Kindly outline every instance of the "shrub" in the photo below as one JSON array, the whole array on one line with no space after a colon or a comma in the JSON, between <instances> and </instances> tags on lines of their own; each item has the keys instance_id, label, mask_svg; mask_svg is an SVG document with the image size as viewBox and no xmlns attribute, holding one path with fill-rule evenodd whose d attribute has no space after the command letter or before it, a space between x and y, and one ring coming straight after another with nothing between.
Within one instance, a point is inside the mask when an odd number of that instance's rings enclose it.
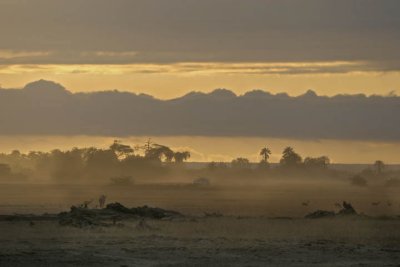
<instances>
[{"instance_id":1,"label":"shrub","mask_svg":"<svg viewBox=\"0 0 400 267\"><path fill-rule=\"evenodd\" d=\"M350 180L351 184L355 186L359 186L363 187L367 186L367 180L363 177L359 175L356 175L350 178Z\"/></svg>"},{"instance_id":2,"label":"shrub","mask_svg":"<svg viewBox=\"0 0 400 267\"><path fill-rule=\"evenodd\" d=\"M132 177L130 176L118 176L120 177L116 177L110 178L111 182L112 185L123 186L128 186L133 184L134 183Z\"/></svg>"}]
</instances>

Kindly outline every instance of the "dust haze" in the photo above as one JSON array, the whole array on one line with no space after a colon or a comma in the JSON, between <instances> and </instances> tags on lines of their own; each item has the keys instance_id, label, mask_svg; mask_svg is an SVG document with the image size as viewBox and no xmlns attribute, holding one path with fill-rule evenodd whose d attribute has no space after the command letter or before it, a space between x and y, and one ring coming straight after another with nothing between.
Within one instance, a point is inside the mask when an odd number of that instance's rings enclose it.
<instances>
[{"instance_id":1,"label":"dust haze","mask_svg":"<svg viewBox=\"0 0 400 267\"><path fill-rule=\"evenodd\" d=\"M1 264L16 266L40 266L44 262L64 266L83 264L87 266L132 264L152 266L163 259L169 264L233 265L240 266L249 262L253 265L262 265L266 261L278 265L284 263L290 266L313 259L318 263L324 261L318 251L323 249L330 262L337 262L336 256L340 256L340 264L345 265L367 261L371 265L383 263L390 265L400 259L396 249L400 237L397 230L400 207L400 168L396 165L387 165L381 160L358 166L332 164L327 156L304 157L289 146L283 150L278 163L270 163L271 150L266 146L258 149L259 162L250 162L246 157L238 157L229 162L189 162L190 151L176 150L148 139L147 142L129 145L120 140L115 140L107 146L69 149L65 150L54 149L49 152L34 151L23 153L17 150L0 154L1 204L0 227L8 230L1 238L8 246L2 245ZM28 243L33 249L22 248L21 243ZM380 245L380 250L366 253ZM54 246L49 248L50 239ZM283 260L279 255L287 255Z\"/></svg>"},{"instance_id":2,"label":"dust haze","mask_svg":"<svg viewBox=\"0 0 400 267\"><path fill-rule=\"evenodd\" d=\"M0 0L0 267L153 266L372 266L399 267L400 259L400 41L400 0L157 0Z\"/></svg>"}]
</instances>

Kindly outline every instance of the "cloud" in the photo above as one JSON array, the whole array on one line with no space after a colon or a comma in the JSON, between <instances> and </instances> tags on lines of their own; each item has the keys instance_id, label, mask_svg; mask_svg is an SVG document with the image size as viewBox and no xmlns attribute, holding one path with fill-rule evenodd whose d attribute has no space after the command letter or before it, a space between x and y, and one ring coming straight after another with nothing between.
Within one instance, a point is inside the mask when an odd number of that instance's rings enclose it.
<instances>
[{"instance_id":1,"label":"cloud","mask_svg":"<svg viewBox=\"0 0 400 267\"><path fill-rule=\"evenodd\" d=\"M3 59L9 60L25 58L26 59L38 57L43 57L47 56L51 54L51 52L41 51L24 51L6 50L0 50L0 60L5 60Z\"/></svg>"},{"instance_id":2,"label":"cloud","mask_svg":"<svg viewBox=\"0 0 400 267\"><path fill-rule=\"evenodd\" d=\"M92 93L69 93L61 85L51 82L39 81L30 84L21 90L0 90L0 120L2 124L0 134L88 135L119 136L139 135L144 136L247 136L306 139L321 139L393 141L400 141L400 123L398 115L400 111L400 97L394 96L337 95L332 97L320 96L311 91L296 97L291 97L285 94L272 94L258 90L238 96L228 90L217 90L210 93L195 93L171 100L161 100L151 97L124 92L111 91Z\"/></svg>"},{"instance_id":3,"label":"cloud","mask_svg":"<svg viewBox=\"0 0 400 267\"><path fill-rule=\"evenodd\" d=\"M245 1L239 0L137 0L133 1L121 0L110 1L106 0L60 0L14 1L6 0L0 2L0 50L31 51L52 51L51 55L28 57L13 56L0 60L1 64L167 64L195 62L247 63L296 62L366 62L380 71L399 70L400 18L397 12L400 8L400 2L396 0L296 0L268 0L264 1L254 0Z\"/></svg>"},{"instance_id":4,"label":"cloud","mask_svg":"<svg viewBox=\"0 0 400 267\"><path fill-rule=\"evenodd\" d=\"M290 75L313 74L343 74L364 72L368 73L373 72L383 72L382 67L366 62L338 62L332 61L330 62L281 62L259 63L243 62L245 63L232 63L212 62L204 63L200 62L186 63L162 64L83 64L66 64L56 65L52 64L38 65L26 65L22 64L14 65L4 65L0 69L0 74L20 74L34 72L38 74L43 73L70 74L91 74L110 75L133 74L161 74L184 75L216 75L220 74L233 75ZM385 72L390 71L396 71L395 68L389 68L384 70Z\"/></svg>"}]
</instances>

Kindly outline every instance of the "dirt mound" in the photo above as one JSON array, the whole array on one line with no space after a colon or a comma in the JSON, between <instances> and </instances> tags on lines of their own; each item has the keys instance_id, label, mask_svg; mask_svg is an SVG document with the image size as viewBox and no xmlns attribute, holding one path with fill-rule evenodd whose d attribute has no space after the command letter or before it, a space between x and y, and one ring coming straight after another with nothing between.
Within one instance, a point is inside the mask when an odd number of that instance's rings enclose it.
<instances>
[{"instance_id":1,"label":"dirt mound","mask_svg":"<svg viewBox=\"0 0 400 267\"><path fill-rule=\"evenodd\" d=\"M63 212L58 215L60 225L67 226L80 227L95 226L99 226L103 225L103 224L96 211L94 210L72 206L69 212Z\"/></svg>"},{"instance_id":2,"label":"dirt mound","mask_svg":"<svg viewBox=\"0 0 400 267\"><path fill-rule=\"evenodd\" d=\"M183 215L179 212L167 210L155 207L141 206L143 207L128 208L117 202L116 203L112 203L107 205L105 210L108 210L124 214L135 216L142 218L158 219L162 219L168 217L179 217Z\"/></svg>"},{"instance_id":3,"label":"dirt mound","mask_svg":"<svg viewBox=\"0 0 400 267\"><path fill-rule=\"evenodd\" d=\"M155 219L161 219L169 217L182 217L182 214L178 212L174 211L166 210L159 208L152 208L147 206L143 206L143 207L132 208L131 211L134 214L140 217L150 218Z\"/></svg>"},{"instance_id":4,"label":"dirt mound","mask_svg":"<svg viewBox=\"0 0 400 267\"><path fill-rule=\"evenodd\" d=\"M124 206L118 202L114 203L111 203L107 205L105 209L110 211L122 213L129 214L131 214L131 210L128 208Z\"/></svg>"},{"instance_id":5,"label":"dirt mound","mask_svg":"<svg viewBox=\"0 0 400 267\"><path fill-rule=\"evenodd\" d=\"M343 201L342 208L338 213L333 212L335 211L318 210L310 213L305 216L305 218L312 219L325 218L330 217L341 216L358 215L358 214L351 204L345 201Z\"/></svg>"},{"instance_id":6,"label":"dirt mound","mask_svg":"<svg viewBox=\"0 0 400 267\"><path fill-rule=\"evenodd\" d=\"M108 226L115 225L117 220L130 218L141 219L147 218L150 219L160 219L178 217L184 217L181 213L174 211L166 210L159 208L154 208L146 206L133 208L128 208L117 202L108 204L105 209L90 209L82 207L78 207L72 206L70 212L63 212L58 215L60 225L65 225L77 227L94 226ZM110 222L111 220L112 224L106 222Z\"/></svg>"},{"instance_id":7,"label":"dirt mound","mask_svg":"<svg viewBox=\"0 0 400 267\"><path fill-rule=\"evenodd\" d=\"M333 217L335 216L335 212L332 211L318 210L316 211L315 211L306 215L305 218L311 219L324 218L329 217Z\"/></svg>"}]
</instances>

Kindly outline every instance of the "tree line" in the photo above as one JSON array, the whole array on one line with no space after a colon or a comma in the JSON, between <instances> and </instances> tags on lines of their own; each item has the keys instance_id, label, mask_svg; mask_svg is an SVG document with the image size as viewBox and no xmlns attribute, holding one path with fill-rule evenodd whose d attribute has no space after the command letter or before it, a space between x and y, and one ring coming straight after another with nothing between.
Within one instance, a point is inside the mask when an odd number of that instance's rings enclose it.
<instances>
[{"instance_id":1,"label":"tree line","mask_svg":"<svg viewBox=\"0 0 400 267\"><path fill-rule=\"evenodd\" d=\"M117 183L122 183L128 181L125 177L141 178L139 179L170 177L177 174L192 177L203 175L211 177L234 177L241 178L244 173L249 174L245 177L278 177L294 173L298 176L304 174L308 175L343 176L348 174L336 171L329 168L330 159L326 156L304 158L291 147L287 147L283 150L279 163L272 168L270 161L272 153L270 148L264 147L259 150L260 161L256 164L251 163L249 159L240 156L230 162L210 162L203 168L197 171L186 167L185 163L191 156L190 151L175 151L167 146L153 143L150 139L142 145L130 146L116 139L108 148L74 148L64 151L57 149L47 152L34 151L27 153L22 153L16 150L9 153L0 154L0 180L22 181L28 179L44 179L63 182L90 181L113 181ZM385 171L385 164L381 161L376 161L372 171L368 169L360 173L364 178L373 175L383 175Z\"/></svg>"},{"instance_id":2,"label":"tree line","mask_svg":"<svg viewBox=\"0 0 400 267\"><path fill-rule=\"evenodd\" d=\"M282 156L279 162L279 167L283 169L289 169L294 170L303 168L314 169L321 169L319 170L327 169L330 164L330 160L327 156L315 157L306 157L303 161L303 158L290 146L283 149ZM269 160L272 154L271 150L267 147L263 147L259 153L260 158L261 156L261 161L259 162L257 167L260 169L270 169L270 164ZM231 168L240 169L250 169L252 165L249 159L241 157L231 160L230 166ZM212 162L207 166L211 169L223 168L227 168L229 166L225 163L221 162Z\"/></svg>"}]
</instances>

